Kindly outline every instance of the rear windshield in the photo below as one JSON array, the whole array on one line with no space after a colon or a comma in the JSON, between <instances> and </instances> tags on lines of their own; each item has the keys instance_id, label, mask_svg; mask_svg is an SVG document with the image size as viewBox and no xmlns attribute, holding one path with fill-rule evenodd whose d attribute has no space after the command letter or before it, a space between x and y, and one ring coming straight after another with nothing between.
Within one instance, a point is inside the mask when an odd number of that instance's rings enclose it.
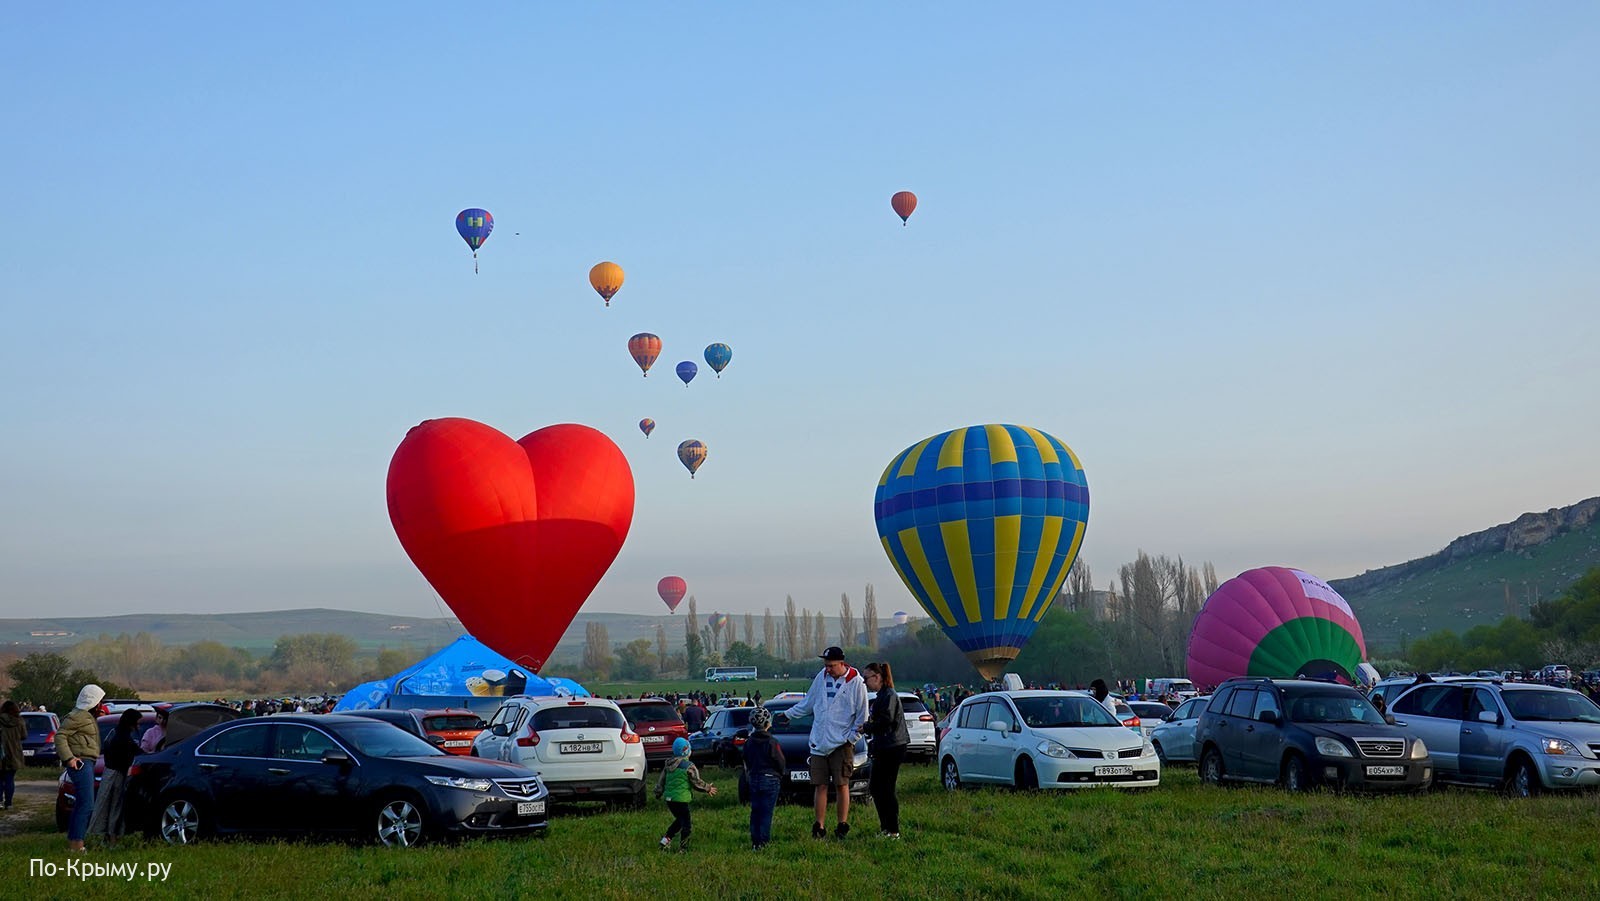
<instances>
[{"instance_id":1,"label":"rear windshield","mask_svg":"<svg viewBox=\"0 0 1600 901\"><path fill-rule=\"evenodd\" d=\"M472 730L483 728L483 721L474 714L451 714L430 716L423 718L424 728L430 731L449 731Z\"/></svg>"},{"instance_id":2,"label":"rear windshield","mask_svg":"<svg viewBox=\"0 0 1600 901\"><path fill-rule=\"evenodd\" d=\"M920 713L927 712L927 708L923 701L915 697L909 697L901 695L901 701L904 712L908 713Z\"/></svg>"},{"instance_id":3,"label":"rear windshield","mask_svg":"<svg viewBox=\"0 0 1600 901\"><path fill-rule=\"evenodd\" d=\"M627 719L632 723L680 723L681 719L670 704L641 704L625 706L623 711Z\"/></svg>"},{"instance_id":4,"label":"rear windshield","mask_svg":"<svg viewBox=\"0 0 1600 901\"><path fill-rule=\"evenodd\" d=\"M575 706L564 706L545 708L536 712L533 722L534 731L542 731L584 728L612 728L620 730L626 727L624 719L617 709L603 706L586 704Z\"/></svg>"},{"instance_id":5,"label":"rear windshield","mask_svg":"<svg viewBox=\"0 0 1600 901\"><path fill-rule=\"evenodd\" d=\"M1135 713L1142 718L1162 718L1170 714L1173 709L1164 704L1156 703L1141 703L1130 705Z\"/></svg>"},{"instance_id":6,"label":"rear windshield","mask_svg":"<svg viewBox=\"0 0 1600 901\"><path fill-rule=\"evenodd\" d=\"M48 714L38 713L24 713L23 715L26 727L31 732L48 732L53 728L53 724Z\"/></svg>"}]
</instances>

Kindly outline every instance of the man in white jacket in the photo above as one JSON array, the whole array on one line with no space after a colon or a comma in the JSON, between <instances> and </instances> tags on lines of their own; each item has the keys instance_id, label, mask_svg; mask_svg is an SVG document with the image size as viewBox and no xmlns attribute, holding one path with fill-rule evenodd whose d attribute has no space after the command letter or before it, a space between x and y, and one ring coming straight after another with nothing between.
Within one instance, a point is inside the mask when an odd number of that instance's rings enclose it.
<instances>
[{"instance_id":1,"label":"man in white jacket","mask_svg":"<svg viewBox=\"0 0 1600 901\"><path fill-rule=\"evenodd\" d=\"M841 647L829 647L819 656L825 661L823 670L815 677L806 697L778 715L784 721L810 715L814 717L809 736L810 757L808 761L814 790L815 819L812 837L823 838L828 834L824 826L830 784L838 787L836 838L843 838L849 831L850 784L853 773L854 747L868 714L868 693L863 679L857 670L847 664Z\"/></svg>"}]
</instances>

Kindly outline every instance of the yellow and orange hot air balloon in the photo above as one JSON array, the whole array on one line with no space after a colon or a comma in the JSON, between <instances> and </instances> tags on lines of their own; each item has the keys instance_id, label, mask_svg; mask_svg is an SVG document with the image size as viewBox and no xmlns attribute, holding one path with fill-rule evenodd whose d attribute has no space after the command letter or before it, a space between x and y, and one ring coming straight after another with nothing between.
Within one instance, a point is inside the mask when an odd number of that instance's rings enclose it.
<instances>
[{"instance_id":1,"label":"yellow and orange hot air balloon","mask_svg":"<svg viewBox=\"0 0 1600 901\"><path fill-rule=\"evenodd\" d=\"M894 194L891 199L891 205L895 213L901 217L904 225L917 206L917 198L915 194L909 191L901 191Z\"/></svg>"},{"instance_id":2,"label":"yellow and orange hot air balloon","mask_svg":"<svg viewBox=\"0 0 1600 901\"><path fill-rule=\"evenodd\" d=\"M614 295L622 288L624 280L624 273L622 268L614 262L606 261L594 265L589 274L589 280L593 288L603 299L607 307Z\"/></svg>"}]
</instances>

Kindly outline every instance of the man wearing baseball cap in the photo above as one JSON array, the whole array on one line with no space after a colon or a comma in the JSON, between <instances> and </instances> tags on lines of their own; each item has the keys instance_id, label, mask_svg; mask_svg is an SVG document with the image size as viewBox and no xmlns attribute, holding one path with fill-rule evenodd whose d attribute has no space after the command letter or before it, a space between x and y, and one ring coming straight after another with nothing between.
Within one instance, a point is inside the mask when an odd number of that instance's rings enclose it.
<instances>
[{"instance_id":1,"label":"man wearing baseball cap","mask_svg":"<svg viewBox=\"0 0 1600 901\"><path fill-rule=\"evenodd\" d=\"M777 716L784 721L810 715L814 716L809 735L809 756L810 777L813 784L815 819L812 837L824 838L827 834L824 824L830 785L838 787L836 838L843 838L849 831L848 816L855 744L868 714L868 693L863 679L857 670L847 664L841 647L833 646L826 649L820 656L825 663L804 698Z\"/></svg>"}]
</instances>

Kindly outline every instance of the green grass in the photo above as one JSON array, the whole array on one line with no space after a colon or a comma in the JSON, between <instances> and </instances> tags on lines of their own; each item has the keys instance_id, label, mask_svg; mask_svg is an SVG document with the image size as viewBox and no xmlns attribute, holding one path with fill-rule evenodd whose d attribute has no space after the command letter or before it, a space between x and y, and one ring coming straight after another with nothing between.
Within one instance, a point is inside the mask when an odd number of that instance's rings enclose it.
<instances>
[{"instance_id":1,"label":"green grass","mask_svg":"<svg viewBox=\"0 0 1600 901\"><path fill-rule=\"evenodd\" d=\"M714 799L696 795L694 849L685 854L659 852L654 843L671 818L659 802L640 812L559 807L548 838L480 841L403 851L329 843L212 842L182 849L131 839L118 851L91 850L89 860L171 863L171 879L166 886L26 877L29 857L64 863L64 842L43 817L31 818L23 834L0 840L0 870L24 885L27 895L210 897L511 897L822 898L826 897L1047 898L1078 896L1239 898L1280 897L1594 897L1600 894L1600 850L1592 838L1600 821L1600 803L1593 793L1551 796L1516 803L1487 792L1447 791L1412 798L1318 794L1292 796L1271 788L1204 788L1189 770L1169 770L1156 790L1023 794L989 787L946 794L929 766L910 766L901 777L903 841L876 839L876 813L864 802L852 811L856 832L843 842L811 840L809 806L782 805L774 821L775 841L762 853L748 850L746 809L736 803L732 772L707 767L707 778L728 790Z\"/></svg>"}]
</instances>

